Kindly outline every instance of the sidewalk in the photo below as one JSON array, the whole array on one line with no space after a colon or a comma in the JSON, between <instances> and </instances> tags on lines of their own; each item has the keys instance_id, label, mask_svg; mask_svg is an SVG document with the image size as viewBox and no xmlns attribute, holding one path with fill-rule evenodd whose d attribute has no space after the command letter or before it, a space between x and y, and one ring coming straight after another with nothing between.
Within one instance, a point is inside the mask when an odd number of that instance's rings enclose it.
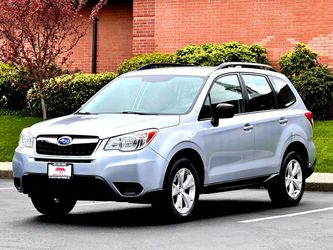
<instances>
[{"instance_id":1,"label":"sidewalk","mask_svg":"<svg viewBox=\"0 0 333 250\"><path fill-rule=\"evenodd\" d=\"M333 173L313 173L306 181L306 190L309 191L318 191L329 192L333 192ZM0 178L12 178L12 169L11 162L0 162Z\"/></svg>"}]
</instances>

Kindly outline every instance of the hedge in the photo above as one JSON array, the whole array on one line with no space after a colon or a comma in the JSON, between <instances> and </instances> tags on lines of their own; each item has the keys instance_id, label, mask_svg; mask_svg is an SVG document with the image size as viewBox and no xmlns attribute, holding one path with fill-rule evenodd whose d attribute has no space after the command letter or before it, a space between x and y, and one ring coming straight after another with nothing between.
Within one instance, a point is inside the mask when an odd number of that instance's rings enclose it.
<instances>
[{"instance_id":1,"label":"hedge","mask_svg":"<svg viewBox=\"0 0 333 250\"><path fill-rule=\"evenodd\" d=\"M301 43L297 43L292 51L288 52L280 57L278 63L280 67L281 72L285 75L291 80L296 77L303 72L319 65L318 60L318 54L315 52L309 49L305 44Z\"/></svg>"},{"instance_id":2,"label":"hedge","mask_svg":"<svg viewBox=\"0 0 333 250\"><path fill-rule=\"evenodd\" d=\"M68 74L60 76L50 81L44 89L47 113L49 117L56 117L73 113L78 109L93 95L104 86L116 77L115 73L108 72L110 73L90 74L78 73L71 75ZM37 88L34 87L28 91L27 99L28 101L28 107L34 115L41 115L41 110L40 97Z\"/></svg>"},{"instance_id":3,"label":"hedge","mask_svg":"<svg viewBox=\"0 0 333 250\"><path fill-rule=\"evenodd\" d=\"M216 66L225 62L251 62L268 64L267 53L266 49L258 45L247 45L240 42L231 42L222 44L189 45L176 51L176 54L151 53L133 56L133 57L124 61L118 68L118 74L122 74L131 71L135 70L144 65L152 63L179 63L196 65L207 66Z\"/></svg>"},{"instance_id":4,"label":"hedge","mask_svg":"<svg viewBox=\"0 0 333 250\"><path fill-rule=\"evenodd\" d=\"M240 42L230 42L222 44L206 44L198 46L194 45L190 45L176 51L176 63L187 63L196 65L207 66L216 66L225 62L248 62L268 64L269 62L266 55L267 53L266 49L258 45L247 45Z\"/></svg>"},{"instance_id":5,"label":"hedge","mask_svg":"<svg viewBox=\"0 0 333 250\"><path fill-rule=\"evenodd\" d=\"M27 74L24 70L20 70L14 67L4 63L0 63L0 108L4 108L12 110L18 110L23 108L26 104L26 94L29 87L31 86L25 78Z\"/></svg>"},{"instance_id":6,"label":"hedge","mask_svg":"<svg viewBox=\"0 0 333 250\"><path fill-rule=\"evenodd\" d=\"M311 69L306 70L299 74L298 76L294 77L293 82L308 109L312 111L315 119L324 120L333 119L333 76L332 72L327 67L323 66L318 66Z\"/></svg>"},{"instance_id":7,"label":"hedge","mask_svg":"<svg viewBox=\"0 0 333 250\"><path fill-rule=\"evenodd\" d=\"M329 70L327 66L323 65L318 62L319 57L317 53L311 50L303 43L298 43L292 50L281 56L278 62L282 73L290 79L298 91L308 109L313 112L315 119L324 120L329 119L333 119L333 76L332 71Z\"/></svg>"},{"instance_id":8,"label":"hedge","mask_svg":"<svg viewBox=\"0 0 333 250\"><path fill-rule=\"evenodd\" d=\"M118 69L118 73L119 75L127 72L137 70L138 68L147 64L154 63L173 63L175 60L175 55L171 54L155 53L147 53L149 54L137 55L136 55L126 60L122 63L120 65Z\"/></svg>"}]
</instances>

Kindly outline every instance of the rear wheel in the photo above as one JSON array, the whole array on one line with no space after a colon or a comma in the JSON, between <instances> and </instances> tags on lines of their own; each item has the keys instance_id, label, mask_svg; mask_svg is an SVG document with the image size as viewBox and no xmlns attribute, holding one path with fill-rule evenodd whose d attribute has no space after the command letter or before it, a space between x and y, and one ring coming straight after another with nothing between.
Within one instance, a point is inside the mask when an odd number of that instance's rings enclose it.
<instances>
[{"instance_id":1,"label":"rear wheel","mask_svg":"<svg viewBox=\"0 0 333 250\"><path fill-rule=\"evenodd\" d=\"M68 214L74 207L76 203L76 200L72 198L68 197L56 197L52 195L48 194L40 194L36 195L31 195L31 199L34 206L38 212L47 216L62 216Z\"/></svg>"},{"instance_id":2,"label":"rear wheel","mask_svg":"<svg viewBox=\"0 0 333 250\"><path fill-rule=\"evenodd\" d=\"M183 158L176 161L171 168L171 169L166 177L163 193L163 196L158 199L155 204L160 210L164 210L171 218L179 222L186 221L192 218L195 212L199 195L199 177L196 169L194 164L188 158Z\"/></svg>"},{"instance_id":3,"label":"rear wheel","mask_svg":"<svg viewBox=\"0 0 333 250\"><path fill-rule=\"evenodd\" d=\"M273 184L268 187L269 196L274 204L280 206L293 206L298 204L303 196L305 184L304 172L304 164L301 158L297 152L291 150L285 157L283 161L279 178L278 182Z\"/></svg>"}]
</instances>

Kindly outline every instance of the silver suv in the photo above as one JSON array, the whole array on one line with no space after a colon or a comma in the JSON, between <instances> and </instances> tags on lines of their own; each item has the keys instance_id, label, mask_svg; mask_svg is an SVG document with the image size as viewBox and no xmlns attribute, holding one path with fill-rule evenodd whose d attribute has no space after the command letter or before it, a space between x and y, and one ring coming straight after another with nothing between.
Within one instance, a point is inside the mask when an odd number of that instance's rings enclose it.
<instances>
[{"instance_id":1,"label":"silver suv","mask_svg":"<svg viewBox=\"0 0 333 250\"><path fill-rule=\"evenodd\" d=\"M312 113L308 111L296 90L285 76L276 72L268 65L245 63L225 63L217 67L204 67L172 65L147 65L136 71L119 76L95 95L74 114L42 122L23 130L13 160L14 184L19 191L29 195L35 207L40 213L50 216L64 215L72 210L77 200L107 200L150 203L163 210L174 219L187 220L192 217L197 207L199 194L258 186L267 187L272 202L280 206L290 206L299 204L303 194L306 178L312 174L316 162L312 131L313 124Z\"/></svg>"}]
</instances>

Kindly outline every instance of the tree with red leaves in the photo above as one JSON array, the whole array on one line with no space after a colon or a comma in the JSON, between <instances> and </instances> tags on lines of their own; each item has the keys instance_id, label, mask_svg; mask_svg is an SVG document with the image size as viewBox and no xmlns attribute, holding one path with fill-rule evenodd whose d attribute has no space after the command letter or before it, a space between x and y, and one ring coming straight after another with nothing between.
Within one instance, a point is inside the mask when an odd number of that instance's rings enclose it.
<instances>
[{"instance_id":1,"label":"tree with red leaves","mask_svg":"<svg viewBox=\"0 0 333 250\"><path fill-rule=\"evenodd\" d=\"M43 120L47 119L44 89L49 80L61 74L62 68L68 64L73 49L85 34L90 21L95 17L100 9L106 4L107 0L102 0L94 1L95 4L91 11L89 20L81 15L83 9L87 4L87 0L0 0L0 61L8 63L19 68L23 68L29 72L29 80L37 86L40 96L43 116Z\"/></svg>"}]
</instances>

